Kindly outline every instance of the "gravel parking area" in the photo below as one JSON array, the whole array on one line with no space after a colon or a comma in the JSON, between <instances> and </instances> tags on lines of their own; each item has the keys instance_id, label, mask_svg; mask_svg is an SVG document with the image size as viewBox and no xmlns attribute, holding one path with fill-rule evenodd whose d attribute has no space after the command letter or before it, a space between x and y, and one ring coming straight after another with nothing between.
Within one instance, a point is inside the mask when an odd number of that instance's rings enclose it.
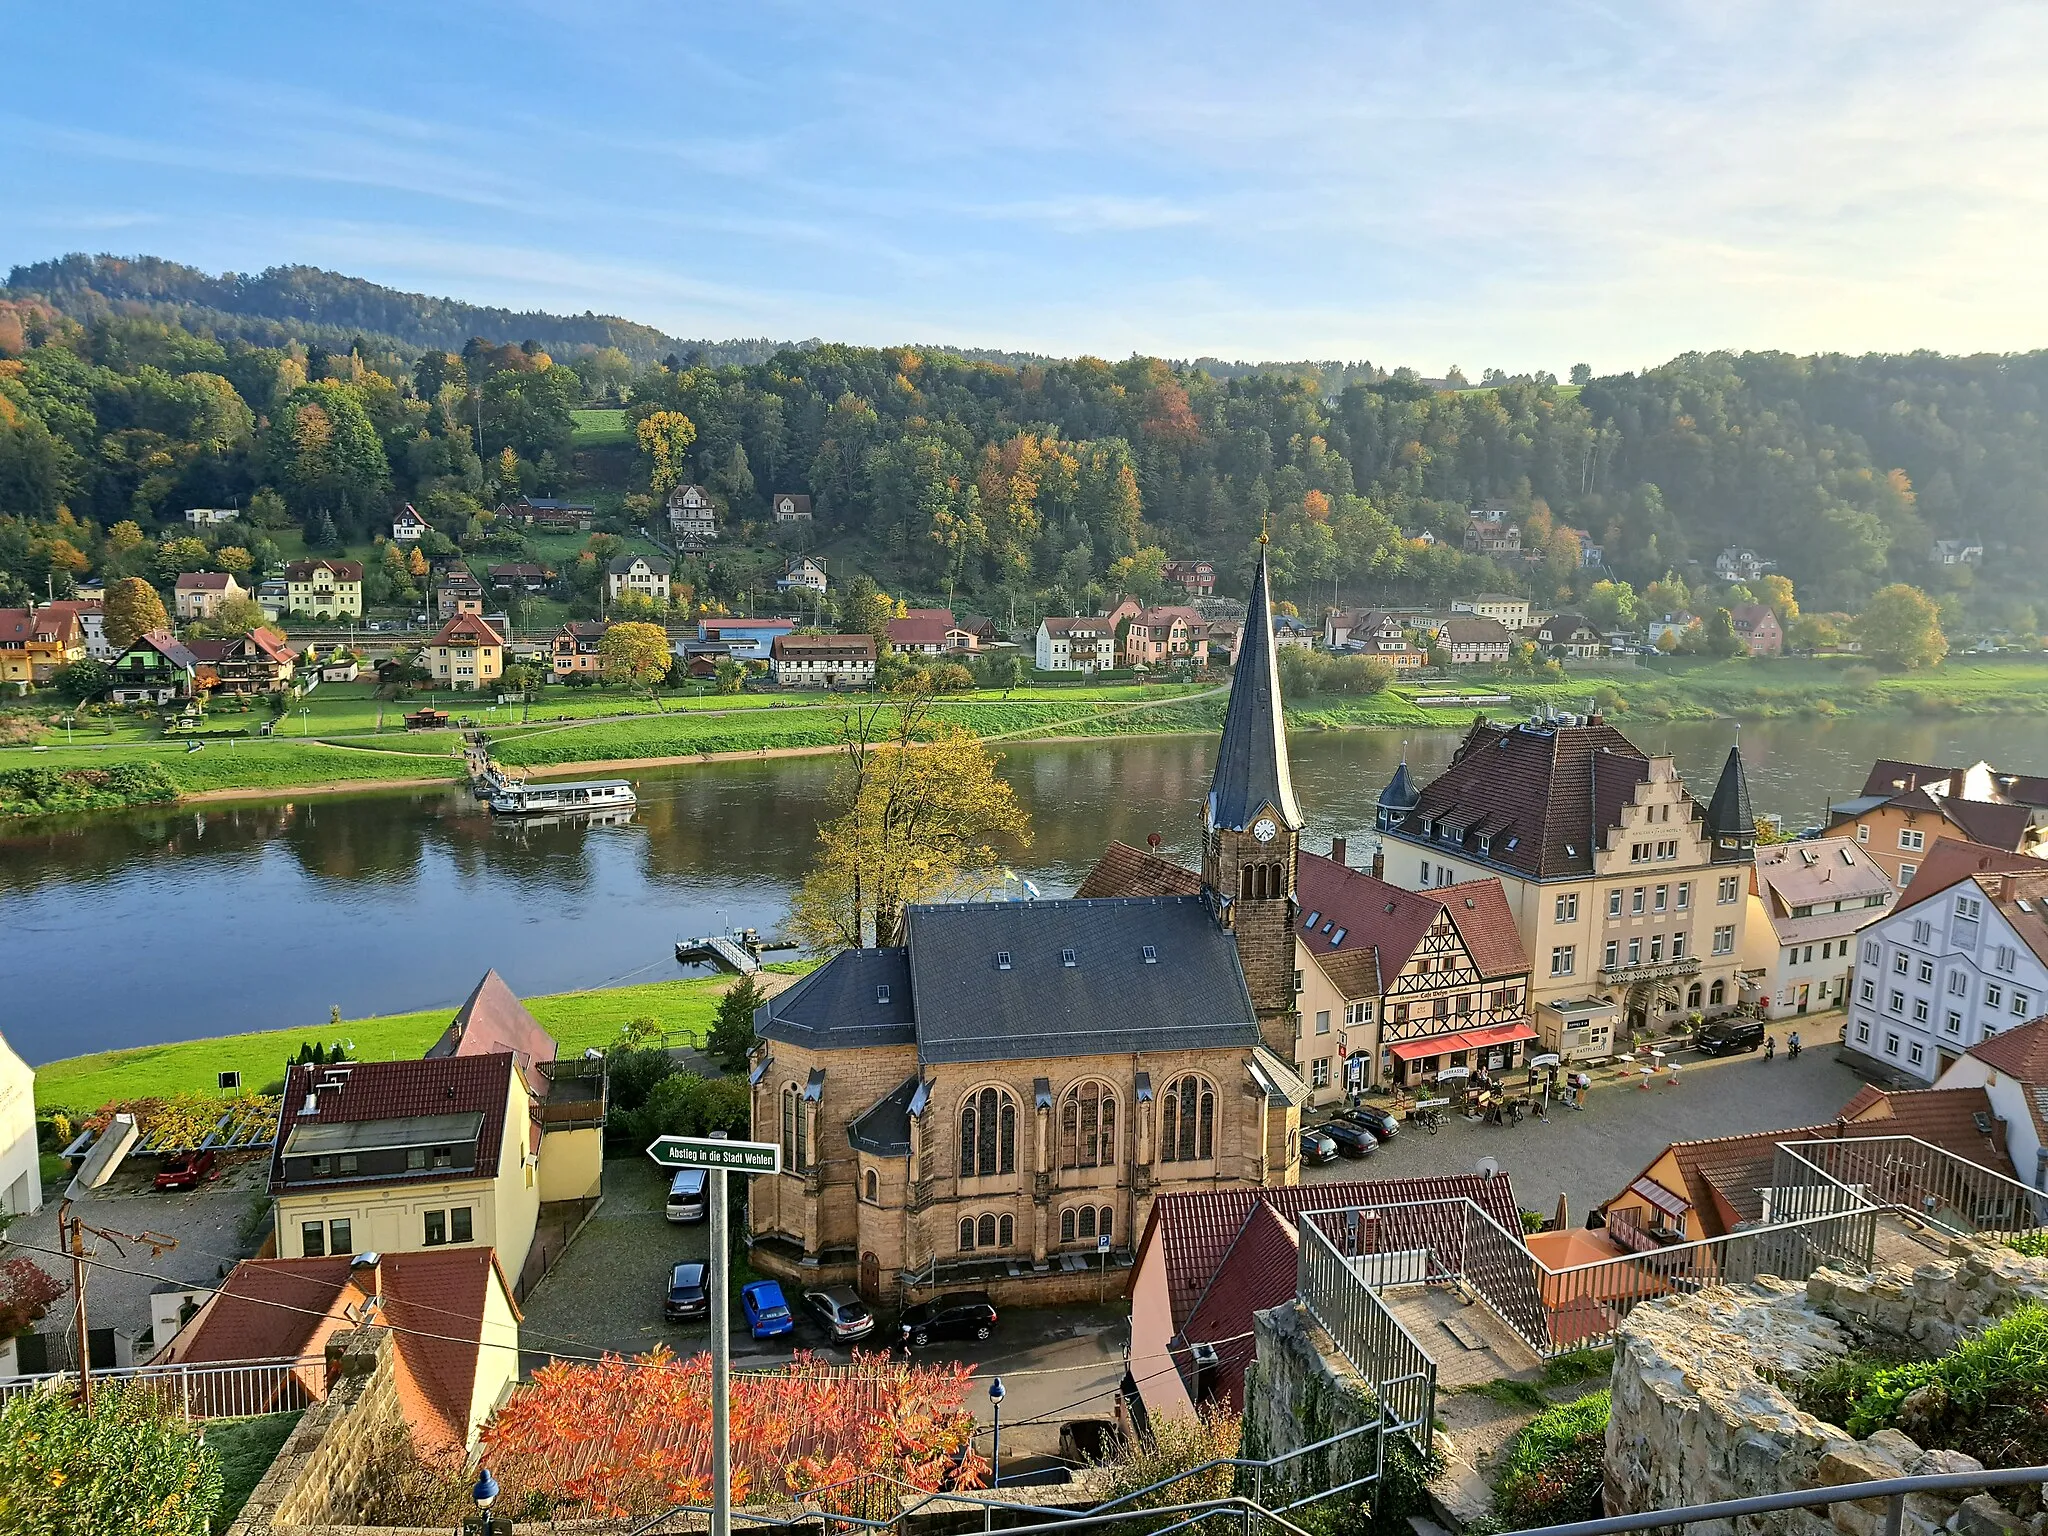
<instances>
[{"instance_id":1,"label":"gravel parking area","mask_svg":"<svg viewBox=\"0 0 2048 1536\"><path fill-rule=\"evenodd\" d=\"M1568 1196L1572 1224L1581 1224L1589 1208L1615 1195L1671 1141L1701 1139L1828 1122L1867 1081L1838 1058L1836 1046L1812 1044L1838 1033L1838 1014L1802 1021L1802 1038L1811 1044L1794 1063L1781 1048L1773 1062L1758 1054L1706 1060L1683 1052L1679 1084L1670 1088L1660 1076L1648 1090L1620 1080L1618 1068L1601 1069L1582 1112L1552 1105L1544 1122L1526 1118L1519 1126L1500 1127L1449 1119L1434 1137L1404 1123L1397 1139L1363 1160L1344 1159L1304 1170L1310 1182L1470 1172L1488 1155L1511 1177L1521 1207L1550 1215L1561 1191Z\"/></svg>"}]
</instances>

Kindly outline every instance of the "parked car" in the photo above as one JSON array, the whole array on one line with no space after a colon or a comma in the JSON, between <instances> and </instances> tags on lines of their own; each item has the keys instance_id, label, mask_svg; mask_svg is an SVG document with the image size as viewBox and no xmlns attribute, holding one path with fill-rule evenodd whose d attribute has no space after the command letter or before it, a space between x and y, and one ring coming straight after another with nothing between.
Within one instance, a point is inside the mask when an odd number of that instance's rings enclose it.
<instances>
[{"instance_id":1,"label":"parked car","mask_svg":"<svg viewBox=\"0 0 2048 1536\"><path fill-rule=\"evenodd\" d=\"M1321 1128L1323 1134L1335 1143L1341 1155L1356 1159L1368 1158L1377 1148L1377 1140L1368 1130L1347 1120L1333 1120Z\"/></svg>"},{"instance_id":2,"label":"parked car","mask_svg":"<svg viewBox=\"0 0 2048 1536\"><path fill-rule=\"evenodd\" d=\"M903 1313L899 1327L901 1341L907 1346L922 1347L936 1338L968 1338L984 1341L992 1337L997 1320L997 1312L986 1292L963 1292L944 1295L931 1302L913 1306Z\"/></svg>"},{"instance_id":3,"label":"parked car","mask_svg":"<svg viewBox=\"0 0 2048 1536\"><path fill-rule=\"evenodd\" d=\"M1301 1141L1302 1156L1305 1161L1320 1164L1334 1161L1340 1154L1336 1142L1319 1130L1311 1128L1303 1131Z\"/></svg>"},{"instance_id":4,"label":"parked car","mask_svg":"<svg viewBox=\"0 0 2048 1536\"><path fill-rule=\"evenodd\" d=\"M1363 1105L1346 1112L1343 1117L1367 1130L1381 1143L1395 1139L1399 1133L1399 1125L1394 1115L1379 1106Z\"/></svg>"},{"instance_id":5,"label":"parked car","mask_svg":"<svg viewBox=\"0 0 2048 1536\"><path fill-rule=\"evenodd\" d=\"M831 1289L805 1292L803 1300L825 1325L833 1341L844 1343L864 1338L874 1331L877 1321L867 1306L855 1292L845 1286Z\"/></svg>"},{"instance_id":6,"label":"parked car","mask_svg":"<svg viewBox=\"0 0 2048 1536\"><path fill-rule=\"evenodd\" d=\"M678 1321L707 1317L709 1310L707 1267L704 1263L687 1262L675 1265L672 1270L664 1311L669 1320Z\"/></svg>"},{"instance_id":7,"label":"parked car","mask_svg":"<svg viewBox=\"0 0 2048 1536\"><path fill-rule=\"evenodd\" d=\"M1743 1018L1726 1018L1704 1024L1692 1037L1692 1047L1703 1055L1712 1056L1755 1051L1761 1048L1765 1037L1765 1026L1761 1021Z\"/></svg>"},{"instance_id":8,"label":"parked car","mask_svg":"<svg viewBox=\"0 0 2048 1536\"><path fill-rule=\"evenodd\" d=\"M741 1291L742 1310L750 1333L757 1341L794 1332L794 1319L778 1283L769 1279L748 1283Z\"/></svg>"},{"instance_id":9,"label":"parked car","mask_svg":"<svg viewBox=\"0 0 2048 1536\"><path fill-rule=\"evenodd\" d=\"M173 1156L155 1177L154 1186L159 1191L193 1189L216 1173L217 1155L211 1149Z\"/></svg>"},{"instance_id":10,"label":"parked car","mask_svg":"<svg viewBox=\"0 0 2048 1536\"><path fill-rule=\"evenodd\" d=\"M672 1222L695 1222L705 1220L708 1213L707 1195L708 1175L705 1169L687 1168L678 1171L671 1182L666 1205L666 1218Z\"/></svg>"}]
</instances>

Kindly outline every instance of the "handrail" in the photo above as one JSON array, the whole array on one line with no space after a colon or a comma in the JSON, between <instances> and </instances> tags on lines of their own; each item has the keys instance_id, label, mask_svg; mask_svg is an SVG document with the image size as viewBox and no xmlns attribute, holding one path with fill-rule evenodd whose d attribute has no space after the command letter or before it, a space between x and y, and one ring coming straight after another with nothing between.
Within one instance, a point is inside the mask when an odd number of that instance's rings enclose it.
<instances>
[{"instance_id":1,"label":"handrail","mask_svg":"<svg viewBox=\"0 0 2048 1536\"><path fill-rule=\"evenodd\" d=\"M2048 1465L1884 1479L1729 1500L1702 1505L1533 1528L1543 1536L1617 1536L1622 1533L1679 1526L1699 1521L1733 1519L1739 1516L1881 1498L1894 1500L1887 1530L1897 1532L1904 1498L1911 1494L1966 1489L2048 1484Z\"/></svg>"}]
</instances>

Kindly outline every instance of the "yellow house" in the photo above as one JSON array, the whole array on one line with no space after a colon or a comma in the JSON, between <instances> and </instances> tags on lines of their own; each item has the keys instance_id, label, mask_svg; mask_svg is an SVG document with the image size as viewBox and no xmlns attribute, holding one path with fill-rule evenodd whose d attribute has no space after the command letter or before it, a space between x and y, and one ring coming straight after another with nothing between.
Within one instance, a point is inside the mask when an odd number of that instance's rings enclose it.
<instances>
[{"instance_id":1,"label":"yellow house","mask_svg":"<svg viewBox=\"0 0 2048 1536\"><path fill-rule=\"evenodd\" d=\"M466 690L481 689L501 677L503 670L504 640L479 614L464 612L452 617L426 645L425 660L436 681L452 689Z\"/></svg>"},{"instance_id":2,"label":"yellow house","mask_svg":"<svg viewBox=\"0 0 2048 1536\"><path fill-rule=\"evenodd\" d=\"M357 561L322 558L288 564L285 569L287 588L287 611L320 619L360 618L363 612L363 565Z\"/></svg>"}]
</instances>

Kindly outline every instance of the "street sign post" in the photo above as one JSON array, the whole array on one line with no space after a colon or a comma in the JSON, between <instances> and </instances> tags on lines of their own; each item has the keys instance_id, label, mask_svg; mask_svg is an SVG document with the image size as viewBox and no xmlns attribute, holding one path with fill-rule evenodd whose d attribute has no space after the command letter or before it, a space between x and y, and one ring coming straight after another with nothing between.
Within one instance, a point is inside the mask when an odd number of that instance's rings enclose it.
<instances>
[{"instance_id":1,"label":"street sign post","mask_svg":"<svg viewBox=\"0 0 2048 1536\"><path fill-rule=\"evenodd\" d=\"M709 1138L659 1136L647 1149L649 1157L662 1168L701 1168L707 1171L709 1215L708 1270L711 1315L713 1482L710 1536L731 1536L731 1500L729 1410L730 1343L729 1296L730 1246L727 1231L727 1174L775 1174L781 1170L781 1150L778 1144L734 1141L717 1132Z\"/></svg>"}]
</instances>

